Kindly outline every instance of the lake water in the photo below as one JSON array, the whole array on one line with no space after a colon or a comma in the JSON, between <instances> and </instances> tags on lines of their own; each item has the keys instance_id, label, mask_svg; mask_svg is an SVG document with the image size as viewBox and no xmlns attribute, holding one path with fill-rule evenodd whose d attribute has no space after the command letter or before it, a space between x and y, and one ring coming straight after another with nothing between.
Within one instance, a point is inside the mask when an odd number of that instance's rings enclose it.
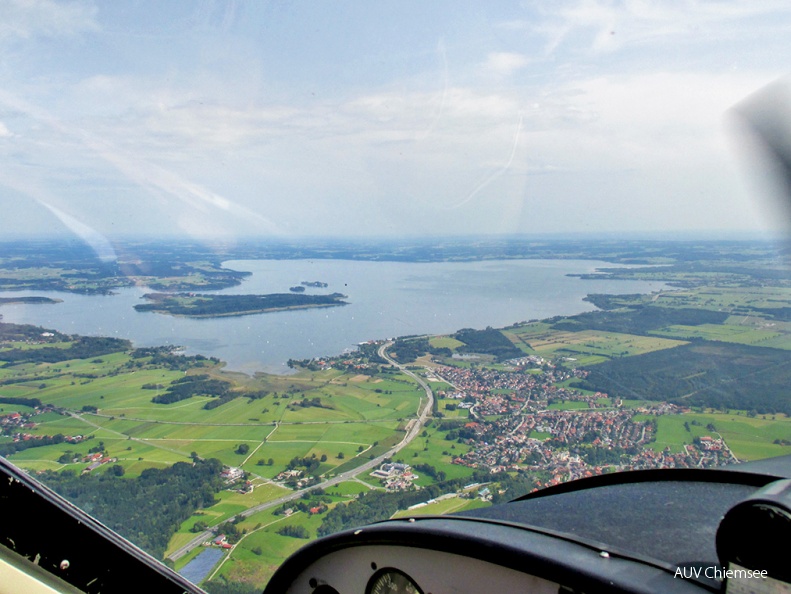
<instances>
[{"instance_id":1,"label":"lake water","mask_svg":"<svg viewBox=\"0 0 791 594\"><path fill-rule=\"evenodd\" d=\"M148 290L140 287L120 290L113 296L88 296L46 291L2 292L2 296L41 295L64 300L56 305L7 305L0 307L5 322L34 324L74 334L115 336L132 340L135 346L182 345L188 354L215 356L227 362L229 369L251 373L258 371L287 374L286 360L339 354L363 341L406 335L449 333L462 328L502 327L519 321L573 314L596 309L581 299L590 293L647 293L665 288L663 283L611 280L584 280L566 275L594 272L597 267L614 267L604 262L581 260L515 260L451 263L410 263L333 260L249 260L224 262L224 267L253 273L241 285L215 293L235 294L284 292L303 281L326 281L328 288L306 290L307 294L340 292L348 296L349 306L288 311L233 317L201 319L180 318L154 313L139 313L132 308Z\"/></svg>"},{"instance_id":2,"label":"lake water","mask_svg":"<svg viewBox=\"0 0 791 594\"><path fill-rule=\"evenodd\" d=\"M199 554L180 570L180 574L191 582L197 584L205 578L223 555L224 551L218 548L207 548Z\"/></svg>"}]
</instances>

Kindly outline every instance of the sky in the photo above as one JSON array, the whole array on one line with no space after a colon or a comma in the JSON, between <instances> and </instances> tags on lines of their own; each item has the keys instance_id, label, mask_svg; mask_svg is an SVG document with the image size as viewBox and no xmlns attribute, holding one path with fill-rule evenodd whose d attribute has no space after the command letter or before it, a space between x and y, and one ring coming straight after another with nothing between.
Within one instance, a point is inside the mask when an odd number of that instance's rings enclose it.
<instances>
[{"instance_id":1,"label":"sky","mask_svg":"<svg viewBox=\"0 0 791 594\"><path fill-rule=\"evenodd\" d=\"M97 242L128 235L177 236L196 238L343 236L384 237L485 234L540 234L759 233L778 227L782 218L773 206L771 168L732 107L788 73L791 15L786 1L471 2L466 0L295 2L286 1L0 0L0 237L76 235Z\"/></svg>"}]
</instances>

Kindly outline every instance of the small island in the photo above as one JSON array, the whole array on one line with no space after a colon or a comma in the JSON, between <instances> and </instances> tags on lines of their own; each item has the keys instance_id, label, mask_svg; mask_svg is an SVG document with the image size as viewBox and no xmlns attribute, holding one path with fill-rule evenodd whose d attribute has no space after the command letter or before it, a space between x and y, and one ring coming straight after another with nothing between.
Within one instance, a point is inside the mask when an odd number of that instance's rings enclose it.
<instances>
[{"instance_id":1,"label":"small island","mask_svg":"<svg viewBox=\"0 0 791 594\"><path fill-rule=\"evenodd\" d=\"M54 299L46 297L36 296L26 296L24 297L6 297L0 298L0 305L13 304L53 304L62 303L62 299Z\"/></svg>"},{"instance_id":2,"label":"small island","mask_svg":"<svg viewBox=\"0 0 791 594\"><path fill-rule=\"evenodd\" d=\"M152 303L134 305L135 310L142 312L152 312L178 316L201 318L216 317L237 316L288 310L321 307L331 307L345 305L347 296L339 293L319 295L287 294L283 293L260 295L220 295L185 293L150 293L142 296Z\"/></svg>"},{"instance_id":3,"label":"small island","mask_svg":"<svg viewBox=\"0 0 791 594\"><path fill-rule=\"evenodd\" d=\"M324 288L328 287L328 283L320 281L302 281L301 284L302 285L306 287L319 288Z\"/></svg>"},{"instance_id":4,"label":"small island","mask_svg":"<svg viewBox=\"0 0 791 594\"><path fill-rule=\"evenodd\" d=\"M305 287L303 286L294 286L289 288L290 291L294 293L304 293L305 291Z\"/></svg>"}]
</instances>

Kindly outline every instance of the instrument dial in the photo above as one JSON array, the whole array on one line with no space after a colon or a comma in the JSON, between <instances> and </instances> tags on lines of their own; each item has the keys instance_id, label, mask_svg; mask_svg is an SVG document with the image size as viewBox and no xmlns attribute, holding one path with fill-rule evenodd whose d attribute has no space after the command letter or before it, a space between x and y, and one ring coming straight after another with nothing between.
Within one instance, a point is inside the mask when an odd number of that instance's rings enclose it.
<instances>
[{"instance_id":1,"label":"instrument dial","mask_svg":"<svg viewBox=\"0 0 791 594\"><path fill-rule=\"evenodd\" d=\"M423 594L422 590L408 575L401 571L393 568L383 568L375 573L369 581L366 590L366 594Z\"/></svg>"}]
</instances>

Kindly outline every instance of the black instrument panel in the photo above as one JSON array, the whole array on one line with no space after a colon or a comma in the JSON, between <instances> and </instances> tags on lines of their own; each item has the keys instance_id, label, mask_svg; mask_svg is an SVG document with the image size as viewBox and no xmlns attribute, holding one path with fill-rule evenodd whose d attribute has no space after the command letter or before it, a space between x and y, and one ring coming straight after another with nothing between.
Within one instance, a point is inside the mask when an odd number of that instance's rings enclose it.
<instances>
[{"instance_id":1,"label":"black instrument panel","mask_svg":"<svg viewBox=\"0 0 791 594\"><path fill-rule=\"evenodd\" d=\"M774 469L748 465L716 470L674 469L628 472L586 479L537 492L509 503L448 516L420 516L390 520L339 533L312 542L289 558L274 575L264 594L420 594L498 592L603 592L648 593L741 591L723 570L742 561L748 570L767 569L766 578L787 582L777 563L764 566L771 556L764 554L756 565L745 555L767 532L743 527L744 521L731 522L735 528L725 529L725 543L743 543L732 555L718 556L715 542L723 515L746 504L791 510L791 481L777 481L787 474L791 457L776 460ZM789 520L779 523L776 532L787 541ZM771 585L764 579L746 585Z\"/></svg>"}]
</instances>

